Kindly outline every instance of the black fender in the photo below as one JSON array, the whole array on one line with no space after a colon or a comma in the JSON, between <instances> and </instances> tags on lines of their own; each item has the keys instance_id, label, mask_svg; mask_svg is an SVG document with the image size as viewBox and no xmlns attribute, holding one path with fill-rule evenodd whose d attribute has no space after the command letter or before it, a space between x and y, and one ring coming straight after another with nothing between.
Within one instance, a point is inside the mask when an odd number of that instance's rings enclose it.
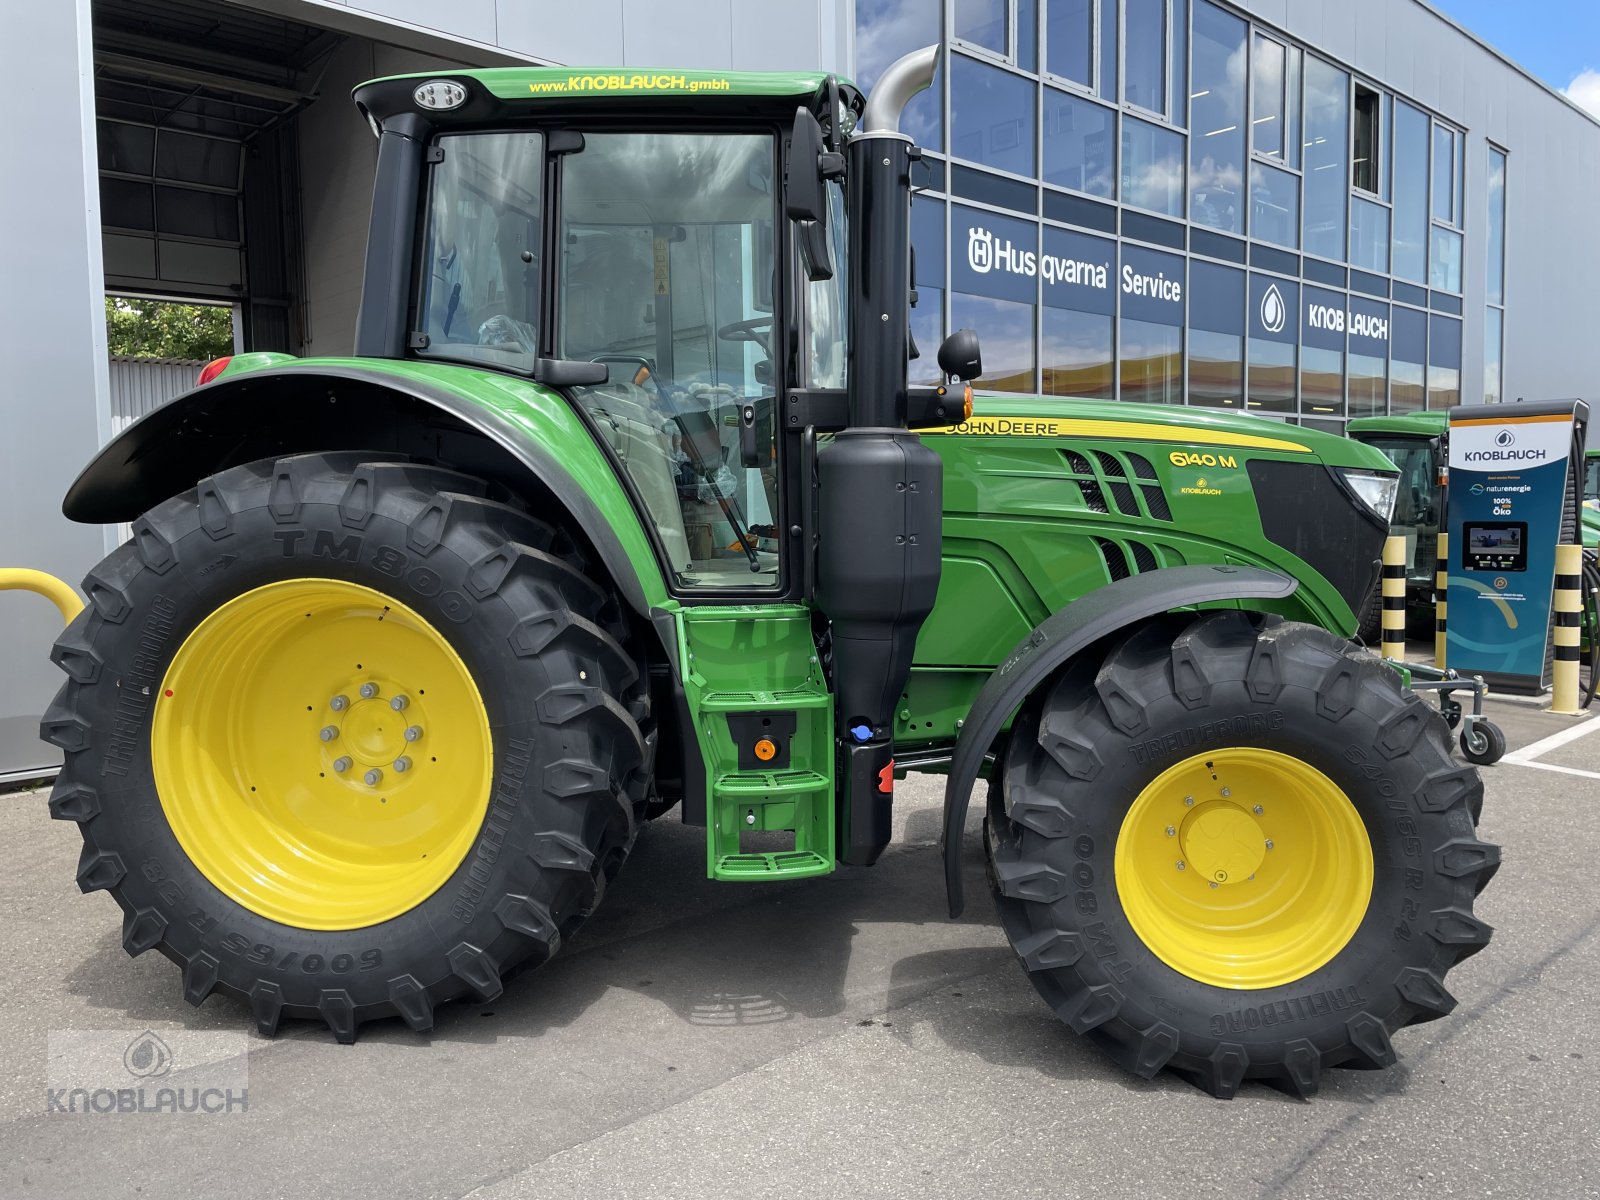
<instances>
[{"instance_id":1,"label":"black fender","mask_svg":"<svg viewBox=\"0 0 1600 1200\"><path fill-rule=\"evenodd\" d=\"M497 410L434 382L345 362L290 363L226 377L172 399L129 426L100 451L69 488L62 509L70 520L87 523L126 522L219 470L279 454L345 449L381 451L440 460L525 491L530 479L550 492L591 542L625 600L640 616L652 617L637 570L600 509L565 465ZM669 655L675 653L675 639L665 639Z\"/></svg>"},{"instance_id":2,"label":"black fender","mask_svg":"<svg viewBox=\"0 0 1600 1200\"><path fill-rule=\"evenodd\" d=\"M1287 598L1299 588L1296 579L1250 566L1196 565L1160 569L1135 575L1090 592L1050 616L1019 643L987 680L962 725L948 774L941 841L950 917L959 917L964 905L961 865L962 836L972 791L984 758L1009 717L1039 685L1077 654L1097 642L1148 619L1189 606L1231 600Z\"/></svg>"}]
</instances>

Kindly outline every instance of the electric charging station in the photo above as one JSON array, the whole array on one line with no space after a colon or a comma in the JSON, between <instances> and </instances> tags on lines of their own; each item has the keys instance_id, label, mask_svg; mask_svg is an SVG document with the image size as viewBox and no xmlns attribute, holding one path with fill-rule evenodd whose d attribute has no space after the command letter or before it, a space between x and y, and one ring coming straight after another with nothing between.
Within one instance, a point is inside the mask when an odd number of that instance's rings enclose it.
<instances>
[{"instance_id":1,"label":"electric charging station","mask_svg":"<svg viewBox=\"0 0 1600 1200\"><path fill-rule=\"evenodd\" d=\"M1446 528L1449 536L1447 666L1464 675L1481 674L1488 683L1509 691L1538 694L1550 686L1552 609L1557 545L1577 542L1588 409L1582 400L1462 406L1449 410Z\"/></svg>"}]
</instances>

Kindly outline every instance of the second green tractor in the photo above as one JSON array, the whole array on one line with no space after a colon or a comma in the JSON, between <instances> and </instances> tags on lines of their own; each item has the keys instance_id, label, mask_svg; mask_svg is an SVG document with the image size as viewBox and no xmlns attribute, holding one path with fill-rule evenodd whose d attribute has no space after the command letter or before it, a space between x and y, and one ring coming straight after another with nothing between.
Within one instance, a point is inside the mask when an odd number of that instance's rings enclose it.
<instances>
[{"instance_id":1,"label":"second green tractor","mask_svg":"<svg viewBox=\"0 0 1600 1200\"><path fill-rule=\"evenodd\" d=\"M50 810L83 830L79 886L115 897L128 952L159 951L177 966L186 1000L231 997L269 1037L288 1019L318 1018L345 1042L366 1022L396 1017L425 1032L447 1001L496 999L507 976L554 956L602 901L646 821L668 815L703 830L711 878L754 885L868 868L890 843L895 784L908 771L944 773L943 868L952 916L966 903L962 855L975 788L991 893L1022 968L1059 1019L1141 1077L1172 1069L1221 1097L1253 1079L1308 1096L1329 1068L1390 1066L1396 1032L1454 1008L1445 974L1491 938L1472 906L1500 859L1474 832L1484 790L1476 770L1453 761L1444 721L1348 637L1373 582L1398 483L1388 458L1355 442L1238 415L1031 399L969 401L982 350L966 330L936 348L944 386L909 387L910 330L912 145L897 119L936 67L932 49L895 63L868 99L834 77L514 68L377 80L355 94L378 139L377 181L355 355L339 359L243 354L120 435L73 484L64 508L81 522L131 522L132 536L84 580L89 605L54 649L67 680L42 725L66 758Z\"/></svg>"}]
</instances>

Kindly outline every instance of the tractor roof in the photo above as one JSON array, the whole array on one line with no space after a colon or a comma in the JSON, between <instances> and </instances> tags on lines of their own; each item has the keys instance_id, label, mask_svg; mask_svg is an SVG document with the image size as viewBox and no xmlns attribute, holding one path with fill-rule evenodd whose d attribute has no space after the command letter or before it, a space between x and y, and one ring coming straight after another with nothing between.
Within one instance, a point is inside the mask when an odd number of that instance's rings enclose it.
<instances>
[{"instance_id":1,"label":"tractor roof","mask_svg":"<svg viewBox=\"0 0 1600 1200\"><path fill-rule=\"evenodd\" d=\"M1346 431L1352 438L1361 434L1394 435L1434 438L1444 433L1448 424L1448 414L1442 411L1434 411L1353 419L1346 424Z\"/></svg>"},{"instance_id":2,"label":"tractor roof","mask_svg":"<svg viewBox=\"0 0 1600 1200\"><path fill-rule=\"evenodd\" d=\"M385 77L359 85L353 93L357 103L381 122L404 111L425 113L431 121L454 124L462 119L509 118L554 108L591 107L600 110L637 106L642 99L651 101L651 111L713 109L726 112L731 100L735 107L777 107L776 101L804 102L822 99L830 77L822 72L752 72L624 67L519 67L458 69ZM466 101L448 111L428 111L412 94L429 81L456 82L466 89ZM842 78L837 81L842 100L859 112L863 102L859 90Z\"/></svg>"}]
</instances>

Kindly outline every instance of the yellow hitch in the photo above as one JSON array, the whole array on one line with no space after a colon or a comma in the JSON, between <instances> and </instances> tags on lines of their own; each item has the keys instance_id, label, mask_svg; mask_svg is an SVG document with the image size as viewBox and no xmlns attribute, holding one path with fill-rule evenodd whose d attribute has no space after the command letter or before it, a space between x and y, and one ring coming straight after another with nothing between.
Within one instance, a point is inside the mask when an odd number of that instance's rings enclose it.
<instances>
[{"instance_id":1,"label":"yellow hitch","mask_svg":"<svg viewBox=\"0 0 1600 1200\"><path fill-rule=\"evenodd\" d=\"M23 590L35 592L48 598L60 610L65 623L69 624L82 611L84 604L72 587L60 579L41 571L22 568L0 568L0 590Z\"/></svg>"}]
</instances>

